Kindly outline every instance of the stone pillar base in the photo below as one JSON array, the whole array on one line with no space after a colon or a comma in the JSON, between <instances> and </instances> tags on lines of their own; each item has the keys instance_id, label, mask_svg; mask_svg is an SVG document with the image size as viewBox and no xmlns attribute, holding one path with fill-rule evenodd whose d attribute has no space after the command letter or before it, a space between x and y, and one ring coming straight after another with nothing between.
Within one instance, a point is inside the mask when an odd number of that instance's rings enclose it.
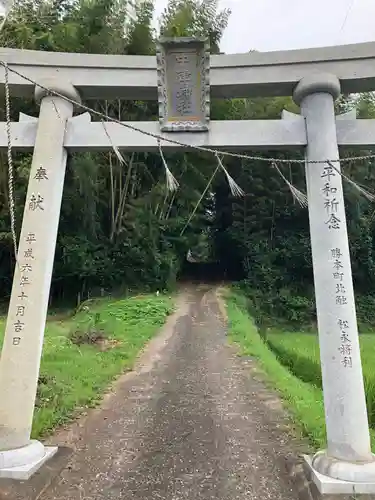
<instances>
[{"instance_id":1,"label":"stone pillar base","mask_svg":"<svg viewBox=\"0 0 375 500\"><path fill-rule=\"evenodd\" d=\"M330 495L341 494L345 495L364 494L375 494L375 457L373 462L361 464L348 462L339 461L331 458L326 455L325 451L321 451L313 456L304 455L307 472L310 478L316 486L320 494L325 495ZM337 479L336 477L344 477L347 479Z\"/></svg>"},{"instance_id":2,"label":"stone pillar base","mask_svg":"<svg viewBox=\"0 0 375 500\"><path fill-rule=\"evenodd\" d=\"M54 456L58 449L57 447L46 447L38 441L32 440L27 446L12 450L0 451L0 478L3 478L19 480L27 480L48 460Z\"/></svg>"}]
</instances>

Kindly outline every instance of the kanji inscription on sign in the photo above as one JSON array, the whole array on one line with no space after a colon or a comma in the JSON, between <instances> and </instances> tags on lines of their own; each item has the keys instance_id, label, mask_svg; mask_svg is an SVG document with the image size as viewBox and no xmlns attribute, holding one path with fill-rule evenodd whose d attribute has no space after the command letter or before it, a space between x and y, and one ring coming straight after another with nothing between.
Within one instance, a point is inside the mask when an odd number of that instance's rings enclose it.
<instances>
[{"instance_id":1,"label":"kanji inscription on sign","mask_svg":"<svg viewBox=\"0 0 375 500\"><path fill-rule=\"evenodd\" d=\"M209 81L209 48L206 40L198 38L161 38L157 46L158 93L159 101L159 119L162 131L174 132L203 131L208 130L210 108Z\"/></svg>"}]
</instances>

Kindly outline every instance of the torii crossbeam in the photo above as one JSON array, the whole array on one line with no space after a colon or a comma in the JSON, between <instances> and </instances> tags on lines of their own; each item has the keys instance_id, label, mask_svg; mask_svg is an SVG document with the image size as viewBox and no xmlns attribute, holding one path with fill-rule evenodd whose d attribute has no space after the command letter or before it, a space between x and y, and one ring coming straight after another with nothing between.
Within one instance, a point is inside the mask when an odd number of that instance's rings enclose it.
<instances>
[{"instance_id":1,"label":"torii crossbeam","mask_svg":"<svg viewBox=\"0 0 375 500\"><path fill-rule=\"evenodd\" d=\"M63 145L69 152L96 151L104 151L111 150L114 143L120 150L143 151L158 151L158 140L150 135L165 137L161 142L163 149L171 151L188 151L195 147L202 147L226 151L261 150L286 150L290 151L303 150L307 145L307 138L305 122L302 116L293 115L293 120L286 119L287 114L284 112L281 120L243 120L211 121L209 133L179 133L177 138L174 134L160 132L158 121L140 122L123 122L123 126L114 122L103 123L91 121L90 113L85 113L68 119ZM354 149L375 147L375 120L355 119L355 113L345 113L336 117L337 142L339 147ZM19 122L11 123L12 148L16 151L33 151L38 127L38 119L21 113ZM6 123L0 123L0 149L7 149L7 136ZM175 140L187 146L168 142L168 138ZM128 126L138 128L140 132L133 130ZM112 143L109 141L106 130L110 136Z\"/></svg>"}]
</instances>

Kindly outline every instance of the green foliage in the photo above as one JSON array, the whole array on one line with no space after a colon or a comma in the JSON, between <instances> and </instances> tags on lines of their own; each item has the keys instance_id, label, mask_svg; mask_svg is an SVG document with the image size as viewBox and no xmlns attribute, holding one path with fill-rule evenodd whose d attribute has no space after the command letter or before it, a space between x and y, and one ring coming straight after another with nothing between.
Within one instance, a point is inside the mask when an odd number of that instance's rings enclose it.
<instances>
[{"instance_id":1,"label":"green foliage","mask_svg":"<svg viewBox=\"0 0 375 500\"><path fill-rule=\"evenodd\" d=\"M314 334L310 334L302 332L298 333L294 333L286 331L279 331L277 332L272 332L267 336L269 345L278 358L279 362L289 370L294 375L304 382L311 384L318 388L322 388L321 368L320 364L318 335ZM375 344L375 334L360 334L360 344L366 396L367 408L370 426L375 430L375 374L373 366L373 355Z\"/></svg>"},{"instance_id":2,"label":"green foliage","mask_svg":"<svg viewBox=\"0 0 375 500\"><path fill-rule=\"evenodd\" d=\"M92 316L89 316L85 321L74 326L71 330L68 335L68 339L74 344L79 346L83 344L96 344L101 341L105 340L107 336L106 332L100 328L100 313L97 313Z\"/></svg>"},{"instance_id":3,"label":"green foliage","mask_svg":"<svg viewBox=\"0 0 375 500\"><path fill-rule=\"evenodd\" d=\"M326 443L325 422L319 360L319 348L316 334L296 333L285 330L274 330L268 333L268 342L261 338L248 311L248 299L241 294L233 292L227 296L227 310L229 321L229 338L239 346L242 354L256 359L262 375L265 381L270 383L272 390L276 389L283 399L296 428L301 430L309 439L314 448L325 449ZM375 444L375 380L373 366L372 353L374 349L375 338L373 334L360 335L361 348L364 372L368 412L372 427L370 431L372 443Z\"/></svg>"},{"instance_id":4,"label":"green foliage","mask_svg":"<svg viewBox=\"0 0 375 500\"><path fill-rule=\"evenodd\" d=\"M258 333L253 320L246 310L247 300L242 294L232 293L227 296L227 312L229 320L229 339L238 345L242 355L256 359L259 370L265 381L270 383L272 390L276 389L284 400L295 425L295 429L300 429L302 433L308 436L312 445L318 448L324 448L326 444L323 400L321 391L297 378L278 362L276 355L271 351Z\"/></svg>"},{"instance_id":5,"label":"green foliage","mask_svg":"<svg viewBox=\"0 0 375 500\"><path fill-rule=\"evenodd\" d=\"M210 205L210 200L203 200L184 235L179 235L205 187L215 165L211 157L194 154L166 154L169 167L179 179L181 187L177 195L166 192L164 166L159 156L154 154L124 154L125 166L120 163L114 153L70 154L68 161L51 293L52 305L55 301L84 299L102 288L109 289L121 286L125 283L128 288L152 290L172 287L189 248L198 241L207 222L206 208ZM0 35L2 45L40 50L124 54L154 54L154 35L151 25L153 10L152 1L140 3L135 20L128 17L126 2L119 0L75 0L71 2L32 2L19 0ZM4 298L10 291L13 268L5 157L0 157L0 256L0 293ZM112 101L89 101L89 105L118 119L127 120L156 120L159 114L156 103L118 101L115 97ZM29 154L15 157L15 182L16 216L19 232L31 158ZM224 28L224 14L216 15L212 6L208 10L202 6L194 12L194 22L186 18L185 23L190 34L198 34L212 21L218 41ZM38 113L35 104L24 101L15 101L12 107L15 121L19 111L31 114ZM187 6L175 4L174 11L182 24ZM172 20L164 19L165 30Z\"/></svg>"},{"instance_id":6,"label":"green foliage","mask_svg":"<svg viewBox=\"0 0 375 500\"><path fill-rule=\"evenodd\" d=\"M210 42L211 51L215 53L219 52L219 43L224 31L227 26L231 11L227 8L217 13L217 0L170 0L160 20L160 31L163 36L175 37L190 36L196 36L208 38Z\"/></svg>"},{"instance_id":7,"label":"green foliage","mask_svg":"<svg viewBox=\"0 0 375 500\"><path fill-rule=\"evenodd\" d=\"M126 285L130 289L156 290L174 286L189 248L199 259L219 261L231 279L243 280L243 288L249 295L259 318L279 317L295 325L314 323L313 280L307 210L296 205L286 184L271 166L264 162L225 158L225 166L247 195L241 199L231 197L225 176L219 171L182 236L181 233L217 165L214 156L195 152L166 154L167 164L181 184L176 194L166 193L164 167L159 155L146 153L124 153L125 165L120 164L115 153L69 154L65 183L50 302L83 300L101 289L111 289ZM138 4L136 19L130 18L127 0L18 0L0 35L0 43L4 46L40 50L116 54L154 54L156 33L152 29L153 4L151 0ZM360 316L365 321L372 321L375 283L374 210L351 186L345 185L346 206L354 279ZM209 36L212 53L217 53L230 13L229 9L219 10L216 0L170 0L160 20L160 33L170 36ZM283 109L299 111L290 97L214 100L211 107L211 119L278 119ZM14 263L8 204L6 155L0 156L0 296L6 300L10 293ZM122 101L113 96L113 100L88 102L90 106L120 120L158 120L157 102ZM17 228L19 233L26 193L31 156L15 155L15 192ZM338 112L347 111L357 105L360 117L375 117L374 95L370 93L358 96L342 96L336 106ZM375 161L346 165L345 173L375 193ZM299 189L306 191L303 165L282 165L283 174ZM13 100L12 117L17 122L19 111L36 116L39 110L35 103L25 100ZM286 153L272 151L265 153L274 158L286 158Z\"/></svg>"},{"instance_id":8,"label":"green foliage","mask_svg":"<svg viewBox=\"0 0 375 500\"><path fill-rule=\"evenodd\" d=\"M166 318L173 310L173 301L165 296L150 296L144 295L113 301L101 299L84 305L76 315L63 321L54 320L47 322L37 396L32 436L37 437L48 433L88 407L95 406L100 399L102 392L114 378L126 370L131 369L140 350L145 344L164 323ZM104 339L95 337L98 331L106 332ZM5 324L0 322L0 339L2 339Z\"/></svg>"},{"instance_id":9,"label":"green foliage","mask_svg":"<svg viewBox=\"0 0 375 500\"><path fill-rule=\"evenodd\" d=\"M264 289L254 289L248 286L245 280L241 285L241 290L248 296L250 303L250 310L256 321L257 325L262 324L268 324L272 326L276 320L283 320L291 327L299 328L302 325L309 325L315 320L315 302L312 293L307 293L298 295L292 288L287 287L279 288L276 295L272 288L270 292Z\"/></svg>"}]
</instances>

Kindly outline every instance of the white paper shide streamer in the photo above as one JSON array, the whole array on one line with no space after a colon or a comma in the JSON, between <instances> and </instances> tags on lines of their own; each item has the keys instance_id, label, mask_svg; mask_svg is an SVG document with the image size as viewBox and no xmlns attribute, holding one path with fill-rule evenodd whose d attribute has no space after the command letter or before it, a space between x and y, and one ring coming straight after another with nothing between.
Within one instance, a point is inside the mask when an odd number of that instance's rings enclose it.
<instances>
[{"instance_id":1,"label":"white paper shide streamer","mask_svg":"<svg viewBox=\"0 0 375 500\"><path fill-rule=\"evenodd\" d=\"M168 166L163 153L160 140L158 140L158 146L160 155L164 166L166 177L166 182L167 190L171 192L173 192L177 190L179 186L179 184L175 177L173 175Z\"/></svg>"},{"instance_id":2,"label":"white paper shide streamer","mask_svg":"<svg viewBox=\"0 0 375 500\"><path fill-rule=\"evenodd\" d=\"M298 202L301 207L307 207L308 205L308 200L306 194L301 191L291 184L286 178L283 174L278 166L274 161L272 165L287 185L292 194L293 198Z\"/></svg>"},{"instance_id":3,"label":"white paper shide streamer","mask_svg":"<svg viewBox=\"0 0 375 500\"><path fill-rule=\"evenodd\" d=\"M244 196L245 192L242 189L235 181L230 175L224 166L218 154L216 152L216 157L219 165L225 174L230 188L231 194L236 197L240 197Z\"/></svg>"},{"instance_id":4,"label":"white paper shide streamer","mask_svg":"<svg viewBox=\"0 0 375 500\"><path fill-rule=\"evenodd\" d=\"M121 165L124 165L126 162L117 146L114 144L107 130L105 123L102 120L102 125L110 144L113 150Z\"/></svg>"},{"instance_id":5,"label":"white paper shide streamer","mask_svg":"<svg viewBox=\"0 0 375 500\"><path fill-rule=\"evenodd\" d=\"M336 167L329 161L327 161L327 164L332 168L346 181L351 185L368 200L371 202L375 202L375 194L372 193L368 191L364 188L348 177L341 171L339 171L337 167Z\"/></svg>"}]
</instances>

